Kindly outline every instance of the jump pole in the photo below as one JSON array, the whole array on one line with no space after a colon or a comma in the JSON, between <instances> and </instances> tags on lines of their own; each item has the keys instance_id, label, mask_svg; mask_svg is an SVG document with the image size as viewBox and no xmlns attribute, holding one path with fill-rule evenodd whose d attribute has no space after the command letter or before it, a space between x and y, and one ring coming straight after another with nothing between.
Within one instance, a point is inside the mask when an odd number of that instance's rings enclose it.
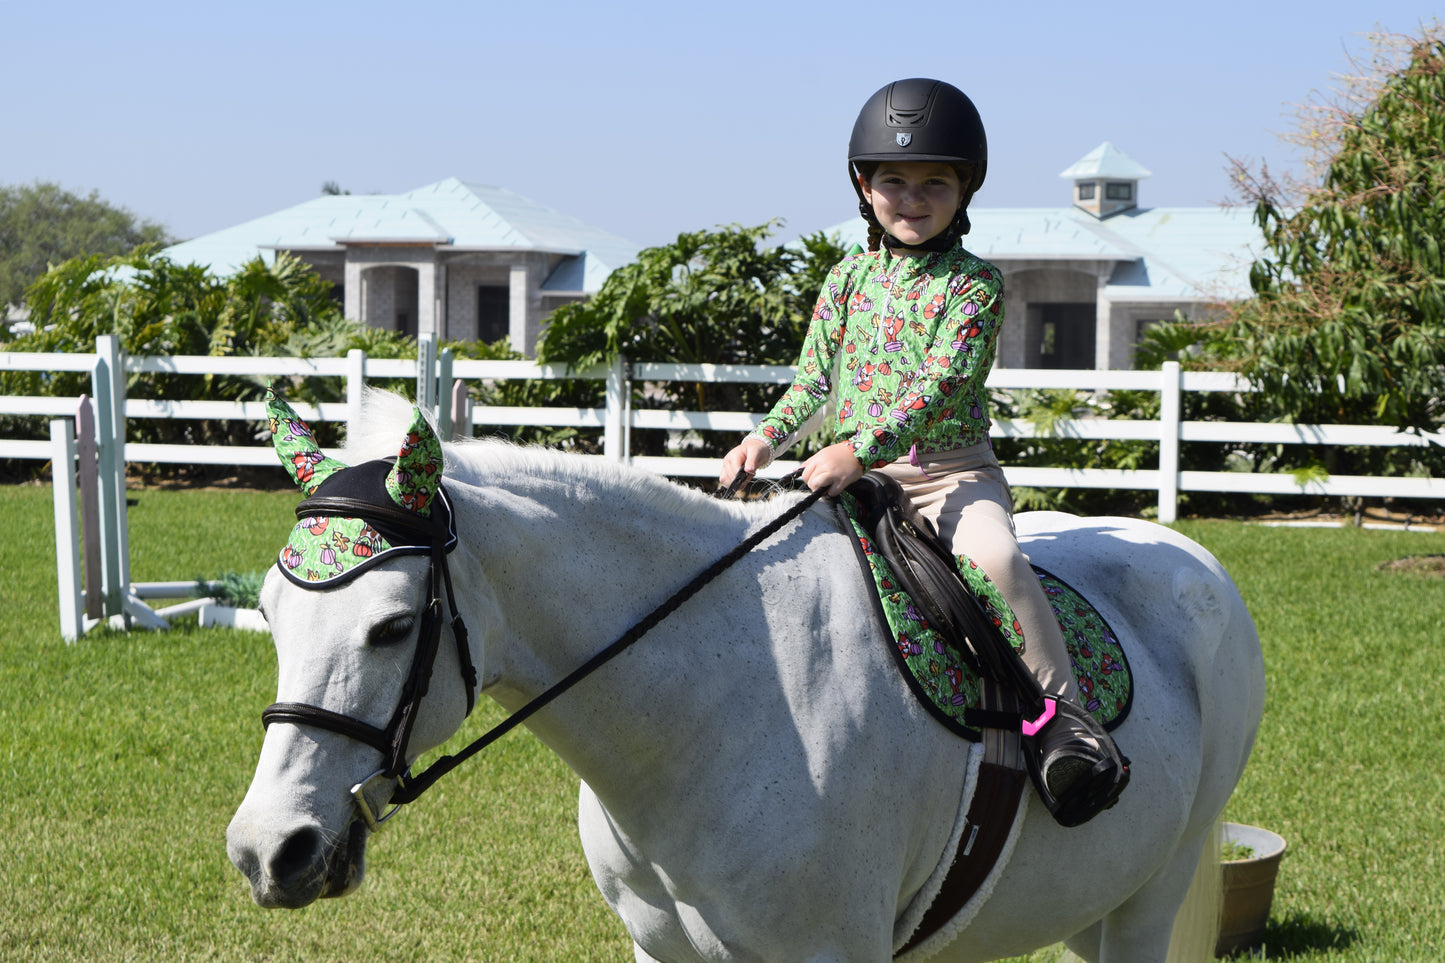
<instances>
[{"instance_id":1,"label":"jump pole","mask_svg":"<svg viewBox=\"0 0 1445 963\"><path fill-rule=\"evenodd\" d=\"M84 597L81 582L81 570L77 539L79 528L77 512L75 465L76 461L76 442L72 419L58 418L49 422L52 452L53 500L54 504L59 616L61 635L72 644L85 629Z\"/></svg>"}]
</instances>

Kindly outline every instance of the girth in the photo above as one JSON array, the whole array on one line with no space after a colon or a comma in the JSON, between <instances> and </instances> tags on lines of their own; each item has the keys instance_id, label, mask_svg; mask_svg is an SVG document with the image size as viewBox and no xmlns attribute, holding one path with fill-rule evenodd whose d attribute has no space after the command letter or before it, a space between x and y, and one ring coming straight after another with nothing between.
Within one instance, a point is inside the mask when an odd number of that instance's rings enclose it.
<instances>
[{"instance_id":1,"label":"girth","mask_svg":"<svg viewBox=\"0 0 1445 963\"><path fill-rule=\"evenodd\" d=\"M972 665L981 677L980 707L967 714L983 731L984 756L954 858L937 894L898 955L908 953L939 931L979 890L999 860L1016 817L1027 776L1020 752L1020 723L1024 717L1033 718L1043 710L1043 693L1036 680L984 613L958 576L955 559L930 524L919 515L896 481L880 472L869 472L847 489L865 511L859 522L869 534L874 550L880 553L903 588L944 640ZM840 505L839 512L846 531L849 521Z\"/></svg>"}]
</instances>

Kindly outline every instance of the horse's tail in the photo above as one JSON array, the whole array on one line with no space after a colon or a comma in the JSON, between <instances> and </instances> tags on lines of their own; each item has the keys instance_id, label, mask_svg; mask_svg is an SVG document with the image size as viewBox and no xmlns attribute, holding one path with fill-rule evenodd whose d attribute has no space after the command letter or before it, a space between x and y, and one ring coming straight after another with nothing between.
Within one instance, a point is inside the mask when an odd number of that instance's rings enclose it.
<instances>
[{"instance_id":1,"label":"horse's tail","mask_svg":"<svg viewBox=\"0 0 1445 963\"><path fill-rule=\"evenodd\" d=\"M1209 963L1214 960L1219 930L1222 901L1222 871L1220 861L1221 823L1215 822L1202 849L1189 890L1177 913L1172 931L1167 963Z\"/></svg>"}]
</instances>

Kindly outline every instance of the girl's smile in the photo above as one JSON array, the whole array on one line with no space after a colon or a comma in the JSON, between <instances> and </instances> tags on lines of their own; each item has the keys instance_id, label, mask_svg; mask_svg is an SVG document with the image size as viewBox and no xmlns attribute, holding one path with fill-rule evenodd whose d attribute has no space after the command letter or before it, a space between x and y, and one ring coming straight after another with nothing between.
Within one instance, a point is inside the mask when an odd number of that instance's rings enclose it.
<instances>
[{"instance_id":1,"label":"girl's smile","mask_svg":"<svg viewBox=\"0 0 1445 963\"><path fill-rule=\"evenodd\" d=\"M964 188L954 167L948 163L916 161L890 162L880 165L871 177L859 181L865 198L883 229L906 247L917 247L946 229L952 221L963 198Z\"/></svg>"}]
</instances>

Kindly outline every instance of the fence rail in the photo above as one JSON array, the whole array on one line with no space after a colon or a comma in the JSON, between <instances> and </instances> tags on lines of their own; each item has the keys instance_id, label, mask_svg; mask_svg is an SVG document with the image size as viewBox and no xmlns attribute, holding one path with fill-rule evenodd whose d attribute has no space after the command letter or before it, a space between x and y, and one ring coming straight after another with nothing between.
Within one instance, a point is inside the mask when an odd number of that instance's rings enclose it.
<instances>
[{"instance_id":1,"label":"fence rail","mask_svg":"<svg viewBox=\"0 0 1445 963\"><path fill-rule=\"evenodd\" d=\"M747 432L761 420L760 412L633 409L631 386L642 382L687 381L788 384L792 367L620 362L580 372L528 361L455 360L424 337L415 359L373 359L356 350L344 358L132 357L122 355L116 337L100 337L94 355L0 353L0 370L91 372L94 397L106 397L113 457L123 479L125 462L271 466L275 458L269 446L197 446L125 442L126 422L145 419L265 420L261 402L175 401L126 398L125 374L335 377L344 379L346 402L296 406L302 417L315 422L349 422L359 416L362 385L380 379L416 379L416 399L436 412L441 429L450 433L454 422L465 432L500 426L555 426L603 430L603 456L674 477L712 477L720 469L718 459L678 455L629 457L630 433L635 430L685 433L705 431ZM1302 480L1289 473L1206 472L1181 470L1179 445L1190 442L1303 444L1317 446L1425 446L1445 443L1441 434L1415 435L1376 425L1305 425L1181 420L1183 392L1245 392L1251 388L1233 374L1183 371L1171 361L1157 371L995 369L987 384L995 389L1127 390L1157 392L1161 400L1158 420L1088 418L1061 420L1047 426L1000 418L991 431L996 438L1063 438L1157 442L1161 447L1158 468L1133 470L1006 466L1008 480L1016 486L1144 490L1157 490L1160 520L1174 521L1181 491L1445 499L1445 479L1409 477L1339 476ZM596 379L606 383L605 404L598 408L475 406L453 388L462 381ZM73 416L76 402L56 398L0 396L0 414L52 418ZM0 458L50 459L55 449L50 442L0 438ZM782 475L797 464L783 459L764 474ZM97 428L99 444L106 444L104 425Z\"/></svg>"}]
</instances>

